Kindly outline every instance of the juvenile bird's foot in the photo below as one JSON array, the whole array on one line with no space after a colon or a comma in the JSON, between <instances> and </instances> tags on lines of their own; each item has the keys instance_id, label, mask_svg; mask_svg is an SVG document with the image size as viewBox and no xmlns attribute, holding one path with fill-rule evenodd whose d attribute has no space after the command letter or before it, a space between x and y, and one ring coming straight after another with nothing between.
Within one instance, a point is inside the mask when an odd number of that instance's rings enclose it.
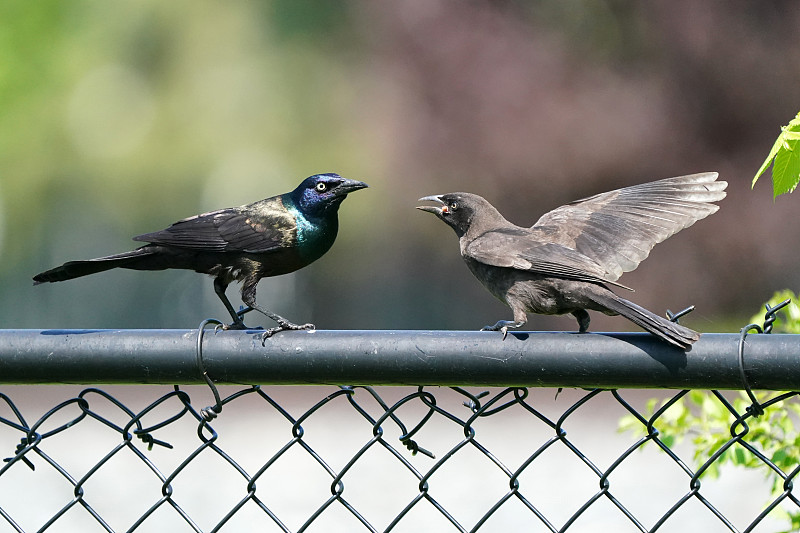
<instances>
[{"instance_id":1,"label":"juvenile bird's foot","mask_svg":"<svg viewBox=\"0 0 800 533\"><path fill-rule=\"evenodd\" d=\"M262 346L264 346L267 339L274 335L276 333L286 330L314 330L316 325L309 323L301 325L295 324L285 320L281 320L283 321L278 321L279 326L267 329L262 335Z\"/></svg>"},{"instance_id":2,"label":"juvenile bird's foot","mask_svg":"<svg viewBox=\"0 0 800 533\"><path fill-rule=\"evenodd\" d=\"M518 328L524 325L526 322L517 322L505 320L500 320L495 324L491 326L486 326L481 329L481 331L499 331L503 333L502 339L505 340L507 336L508 330L510 328Z\"/></svg>"},{"instance_id":3,"label":"juvenile bird's foot","mask_svg":"<svg viewBox=\"0 0 800 533\"><path fill-rule=\"evenodd\" d=\"M579 329L579 333L587 333L590 323L590 317L587 311L583 309L578 309L570 313L578 320Z\"/></svg>"}]
</instances>

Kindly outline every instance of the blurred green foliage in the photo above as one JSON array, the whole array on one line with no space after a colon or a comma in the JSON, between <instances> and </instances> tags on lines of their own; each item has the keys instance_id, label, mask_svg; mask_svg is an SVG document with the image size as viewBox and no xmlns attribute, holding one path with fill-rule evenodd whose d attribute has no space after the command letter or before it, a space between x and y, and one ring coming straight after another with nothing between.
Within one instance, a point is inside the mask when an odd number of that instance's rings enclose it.
<instances>
[{"instance_id":1,"label":"blurred green foliage","mask_svg":"<svg viewBox=\"0 0 800 533\"><path fill-rule=\"evenodd\" d=\"M73 324L70 311L108 325L116 313L129 312L130 325L185 324L185 314L178 308L172 318L146 308L125 306L125 294L169 293L175 282L156 276L140 281L124 274L95 291L67 287L58 299L69 306L50 304L42 290L30 290L30 274L68 259L103 255L134 246L128 237L163 227L175 220L198 212L245 203L290 190L306 175L329 171L365 178L363 152L352 148L344 115L354 95L345 89L338 62L346 60L349 29L347 5L287 1L220 4L212 2L124 2L108 4L89 1L32 3L13 0L0 5L0 248L3 257L0 294L4 304L0 316L16 317L17 325ZM185 292L187 283L203 292L191 307L204 306L207 279L177 281ZM101 312L99 296L111 291L124 299L111 307L112 315ZM364 203L350 201L349 214L357 219ZM322 45L338 43L334 52ZM378 177L367 180L375 187Z\"/></svg>"},{"instance_id":2,"label":"blurred green foliage","mask_svg":"<svg viewBox=\"0 0 800 533\"><path fill-rule=\"evenodd\" d=\"M746 426L735 422L739 416L746 413L751 401L744 392L738 393L727 405L710 391L691 390L674 402L670 399L652 399L647 402L643 415L648 421L656 413L660 413L655 424L660 439L670 448L688 440L693 447L694 470L702 483L704 475L715 479L721 476L726 465L755 469L763 473L771 481L772 499L784 492L784 479L773 470L765 467L763 460L741 445L731 442L732 434L743 435L744 440L784 472L789 473L795 469L800 461L800 433L796 427L800 412L800 405L795 397L772 404L762 416L745 418ZM619 430L639 435L643 428L641 421L631 414L620 419ZM775 516L787 520L790 528L784 531L795 531L800 521L800 513L790 513L782 508L777 508ZM759 392L754 394L761 405L779 398L780 393L770 392ZM714 461L706 464L715 454L719 454Z\"/></svg>"}]
</instances>

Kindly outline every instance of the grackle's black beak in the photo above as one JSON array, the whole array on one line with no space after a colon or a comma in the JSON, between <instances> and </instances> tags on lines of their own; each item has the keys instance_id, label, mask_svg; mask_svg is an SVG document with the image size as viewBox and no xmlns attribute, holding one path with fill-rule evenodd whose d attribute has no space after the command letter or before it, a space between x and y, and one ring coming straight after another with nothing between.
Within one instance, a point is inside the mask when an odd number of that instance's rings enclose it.
<instances>
[{"instance_id":1,"label":"grackle's black beak","mask_svg":"<svg viewBox=\"0 0 800 533\"><path fill-rule=\"evenodd\" d=\"M346 195L357 190L368 188L367 184L363 182L355 180L346 179L335 187L334 190L337 195Z\"/></svg>"}]
</instances>

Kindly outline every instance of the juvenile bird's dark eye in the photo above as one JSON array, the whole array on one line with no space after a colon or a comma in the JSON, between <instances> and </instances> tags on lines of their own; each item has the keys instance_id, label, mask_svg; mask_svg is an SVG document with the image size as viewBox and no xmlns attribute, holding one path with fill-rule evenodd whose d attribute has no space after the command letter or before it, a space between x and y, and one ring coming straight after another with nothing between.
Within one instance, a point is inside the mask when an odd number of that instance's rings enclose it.
<instances>
[{"instance_id":1,"label":"juvenile bird's dark eye","mask_svg":"<svg viewBox=\"0 0 800 533\"><path fill-rule=\"evenodd\" d=\"M458 203L456 202L451 202L448 207L452 211L456 211L454 210L458 209Z\"/></svg>"},{"instance_id":2,"label":"juvenile bird's dark eye","mask_svg":"<svg viewBox=\"0 0 800 533\"><path fill-rule=\"evenodd\" d=\"M317 183L315 187L316 191L321 193L324 192L328 189L328 185L323 182L319 182L321 183Z\"/></svg>"}]
</instances>

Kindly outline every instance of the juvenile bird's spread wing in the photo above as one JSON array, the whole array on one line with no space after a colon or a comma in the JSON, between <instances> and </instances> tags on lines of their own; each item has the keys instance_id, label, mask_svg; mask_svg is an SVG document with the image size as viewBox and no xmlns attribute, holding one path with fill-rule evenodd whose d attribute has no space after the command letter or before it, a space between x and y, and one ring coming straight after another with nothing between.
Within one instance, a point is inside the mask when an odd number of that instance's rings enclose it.
<instances>
[{"instance_id":1,"label":"juvenile bird's spread wing","mask_svg":"<svg viewBox=\"0 0 800 533\"><path fill-rule=\"evenodd\" d=\"M257 205L240 208L230 208L194 216L181 220L161 231L137 236L133 240L151 243L212 252L237 252L262 253L292 245L295 239L296 222L291 214L284 210L274 209L267 214L251 208ZM263 211L265 206L258 206Z\"/></svg>"},{"instance_id":2,"label":"juvenile bird's spread wing","mask_svg":"<svg viewBox=\"0 0 800 533\"><path fill-rule=\"evenodd\" d=\"M591 282L610 283L627 289L628 288L615 282L615 278L600 265L589 257L577 251L556 243L538 242L531 237L531 230L520 228L516 230L495 230L487 232L471 241L462 252L462 255L487 265L528 271L546 276L552 276Z\"/></svg>"},{"instance_id":3,"label":"juvenile bird's spread wing","mask_svg":"<svg viewBox=\"0 0 800 533\"><path fill-rule=\"evenodd\" d=\"M716 181L718 173L703 173L671 178L624 188L600 194L562 206L543 215L530 230L537 241L553 243L578 252L601 267L606 281L615 281L625 272L634 270L656 244L718 210L718 206L711 203L725 198L726 181Z\"/></svg>"}]
</instances>

